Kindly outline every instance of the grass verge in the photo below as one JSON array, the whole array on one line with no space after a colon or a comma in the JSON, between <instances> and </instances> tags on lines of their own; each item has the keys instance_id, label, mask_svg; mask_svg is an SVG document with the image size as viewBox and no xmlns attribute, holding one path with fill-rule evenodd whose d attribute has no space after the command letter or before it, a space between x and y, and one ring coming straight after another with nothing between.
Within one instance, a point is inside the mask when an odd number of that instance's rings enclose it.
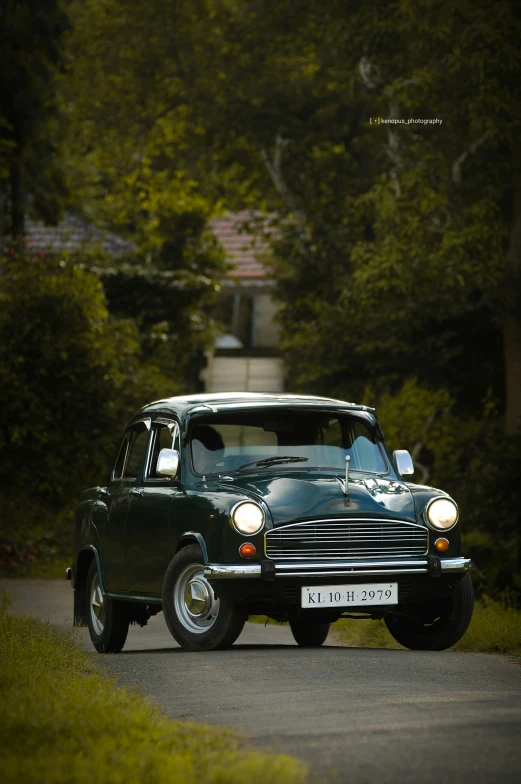
<instances>
[{"instance_id":1,"label":"grass verge","mask_svg":"<svg viewBox=\"0 0 521 784\"><path fill-rule=\"evenodd\" d=\"M484 597L476 603L472 620L468 630L462 639L451 650L473 652L488 652L512 655L521 657L521 611ZM403 647L392 638L383 621L361 620L346 620L338 620L332 627L332 631L336 638L352 647L399 649ZM266 624L267 616L249 616L249 622ZM267 623L272 624L278 623L270 619Z\"/></svg>"},{"instance_id":2,"label":"grass verge","mask_svg":"<svg viewBox=\"0 0 521 784\"><path fill-rule=\"evenodd\" d=\"M476 603L471 623L465 635L452 649L458 651L481 652L489 652L521 656L521 611L505 606L496 601L484 598ZM333 627L334 632L341 640L354 647L398 648L402 647L392 638L383 621L359 620L340 620Z\"/></svg>"},{"instance_id":3,"label":"grass verge","mask_svg":"<svg viewBox=\"0 0 521 784\"><path fill-rule=\"evenodd\" d=\"M143 698L117 686L105 676L99 674L89 656L74 643L74 634L64 635L52 627L35 620L6 614L8 599L4 592L0 597L0 696L2 707L0 714L0 766L3 782L83 784L99 781L105 784L154 784L159 781L174 784L239 784L250 781L272 784L299 784L307 780L307 766L290 756L265 754L245 748L243 740L231 732L197 724L170 721Z\"/></svg>"}]
</instances>

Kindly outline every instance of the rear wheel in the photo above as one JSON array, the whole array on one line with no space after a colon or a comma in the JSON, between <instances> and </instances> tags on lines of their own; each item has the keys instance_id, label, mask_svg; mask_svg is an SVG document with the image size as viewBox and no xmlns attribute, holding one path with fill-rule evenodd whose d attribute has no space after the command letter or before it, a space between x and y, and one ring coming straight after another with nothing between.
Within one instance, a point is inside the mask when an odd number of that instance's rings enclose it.
<instances>
[{"instance_id":1,"label":"rear wheel","mask_svg":"<svg viewBox=\"0 0 521 784\"><path fill-rule=\"evenodd\" d=\"M304 618L300 618L290 622L290 627L294 638L298 645L302 647L318 647L322 645L327 638L330 628L330 623L326 622L313 622Z\"/></svg>"},{"instance_id":2,"label":"rear wheel","mask_svg":"<svg viewBox=\"0 0 521 784\"><path fill-rule=\"evenodd\" d=\"M104 595L101 588L97 564L94 559L90 566L87 577L87 588L86 595L89 633L95 649L100 653L116 653L121 651L126 641L129 625L129 608L127 604L110 598Z\"/></svg>"},{"instance_id":3,"label":"rear wheel","mask_svg":"<svg viewBox=\"0 0 521 784\"><path fill-rule=\"evenodd\" d=\"M388 629L395 640L405 647L414 650L444 650L456 644L464 634L468 627L472 617L474 602L474 592L470 575L466 574L455 589L452 597L442 600L423 602L417 607L412 617L395 616L389 615L385 620Z\"/></svg>"},{"instance_id":4,"label":"rear wheel","mask_svg":"<svg viewBox=\"0 0 521 784\"><path fill-rule=\"evenodd\" d=\"M211 585L204 575L204 563L200 548L196 545L189 545L176 554L168 567L163 584L163 609L168 628L180 646L189 651L206 651L225 648L231 646L242 632L246 619L246 615L229 602L217 598Z\"/></svg>"}]
</instances>

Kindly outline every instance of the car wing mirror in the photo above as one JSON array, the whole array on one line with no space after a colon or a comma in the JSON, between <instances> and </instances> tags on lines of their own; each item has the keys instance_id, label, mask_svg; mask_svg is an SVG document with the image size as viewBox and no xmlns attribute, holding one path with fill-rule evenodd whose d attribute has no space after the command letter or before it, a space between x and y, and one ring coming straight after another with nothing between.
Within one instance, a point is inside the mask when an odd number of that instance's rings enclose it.
<instances>
[{"instance_id":1,"label":"car wing mirror","mask_svg":"<svg viewBox=\"0 0 521 784\"><path fill-rule=\"evenodd\" d=\"M414 474L415 469L412 458L410 454L407 450L395 450L393 453L393 460L395 465L398 472L401 476Z\"/></svg>"},{"instance_id":2,"label":"car wing mirror","mask_svg":"<svg viewBox=\"0 0 521 784\"><path fill-rule=\"evenodd\" d=\"M177 450L164 448L160 451L157 463L156 471L157 475L173 478L175 478L178 472L179 464L179 453Z\"/></svg>"}]
</instances>

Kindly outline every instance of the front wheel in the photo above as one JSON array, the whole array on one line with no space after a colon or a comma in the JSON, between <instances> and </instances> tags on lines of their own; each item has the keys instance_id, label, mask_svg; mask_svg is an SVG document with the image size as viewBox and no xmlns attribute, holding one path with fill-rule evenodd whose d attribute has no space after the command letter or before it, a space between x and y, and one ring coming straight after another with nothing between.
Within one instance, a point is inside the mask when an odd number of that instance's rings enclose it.
<instances>
[{"instance_id":1,"label":"front wheel","mask_svg":"<svg viewBox=\"0 0 521 784\"><path fill-rule=\"evenodd\" d=\"M405 617L397 615L389 615L385 620L387 628L396 641L405 647L414 650L444 650L456 644L464 634L468 627L472 617L474 602L474 592L470 575L466 574L458 584L451 597L447 599L423 602L418 606L413 617Z\"/></svg>"},{"instance_id":2,"label":"front wheel","mask_svg":"<svg viewBox=\"0 0 521 784\"><path fill-rule=\"evenodd\" d=\"M168 567L163 584L163 610L167 625L172 635L181 647L188 651L206 651L230 647L240 635L246 620L246 614L240 611L232 604L216 597L212 587L204 575L204 563L200 548L196 545L188 545L176 554Z\"/></svg>"},{"instance_id":3,"label":"front wheel","mask_svg":"<svg viewBox=\"0 0 521 784\"><path fill-rule=\"evenodd\" d=\"M330 623L318 622L312 622L309 620L300 618L290 622L290 627L294 638L298 645L302 647L319 647L324 643L328 635L330 628Z\"/></svg>"},{"instance_id":4,"label":"front wheel","mask_svg":"<svg viewBox=\"0 0 521 784\"><path fill-rule=\"evenodd\" d=\"M129 619L128 604L118 601L104 595L101 589L97 564L94 559L90 566L87 577L87 589L86 594L88 605L88 626L91 639L96 650L100 653L117 653L121 651L126 641L129 625Z\"/></svg>"}]
</instances>

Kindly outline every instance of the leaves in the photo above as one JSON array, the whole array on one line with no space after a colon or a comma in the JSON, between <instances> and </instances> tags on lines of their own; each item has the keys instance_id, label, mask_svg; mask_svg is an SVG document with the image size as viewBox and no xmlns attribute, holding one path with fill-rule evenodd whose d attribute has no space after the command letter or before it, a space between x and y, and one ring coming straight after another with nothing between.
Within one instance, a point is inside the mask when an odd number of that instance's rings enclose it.
<instances>
[{"instance_id":1,"label":"leaves","mask_svg":"<svg viewBox=\"0 0 521 784\"><path fill-rule=\"evenodd\" d=\"M155 366L142 357L138 333L133 322L113 319L108 312L101 284L95 275L69 265L61 266L50 259L12 256L2 262L2 289L0 293L0 392L3 402L4 415L0 435L0 452L10 458L3 462L0 477L4 491L14 496L21 491L27 498L52 499L57 506L106 474L118 439L127 418L146 401L176 391L175 383L167 381Z\"/></svg>"}]
</instances>

